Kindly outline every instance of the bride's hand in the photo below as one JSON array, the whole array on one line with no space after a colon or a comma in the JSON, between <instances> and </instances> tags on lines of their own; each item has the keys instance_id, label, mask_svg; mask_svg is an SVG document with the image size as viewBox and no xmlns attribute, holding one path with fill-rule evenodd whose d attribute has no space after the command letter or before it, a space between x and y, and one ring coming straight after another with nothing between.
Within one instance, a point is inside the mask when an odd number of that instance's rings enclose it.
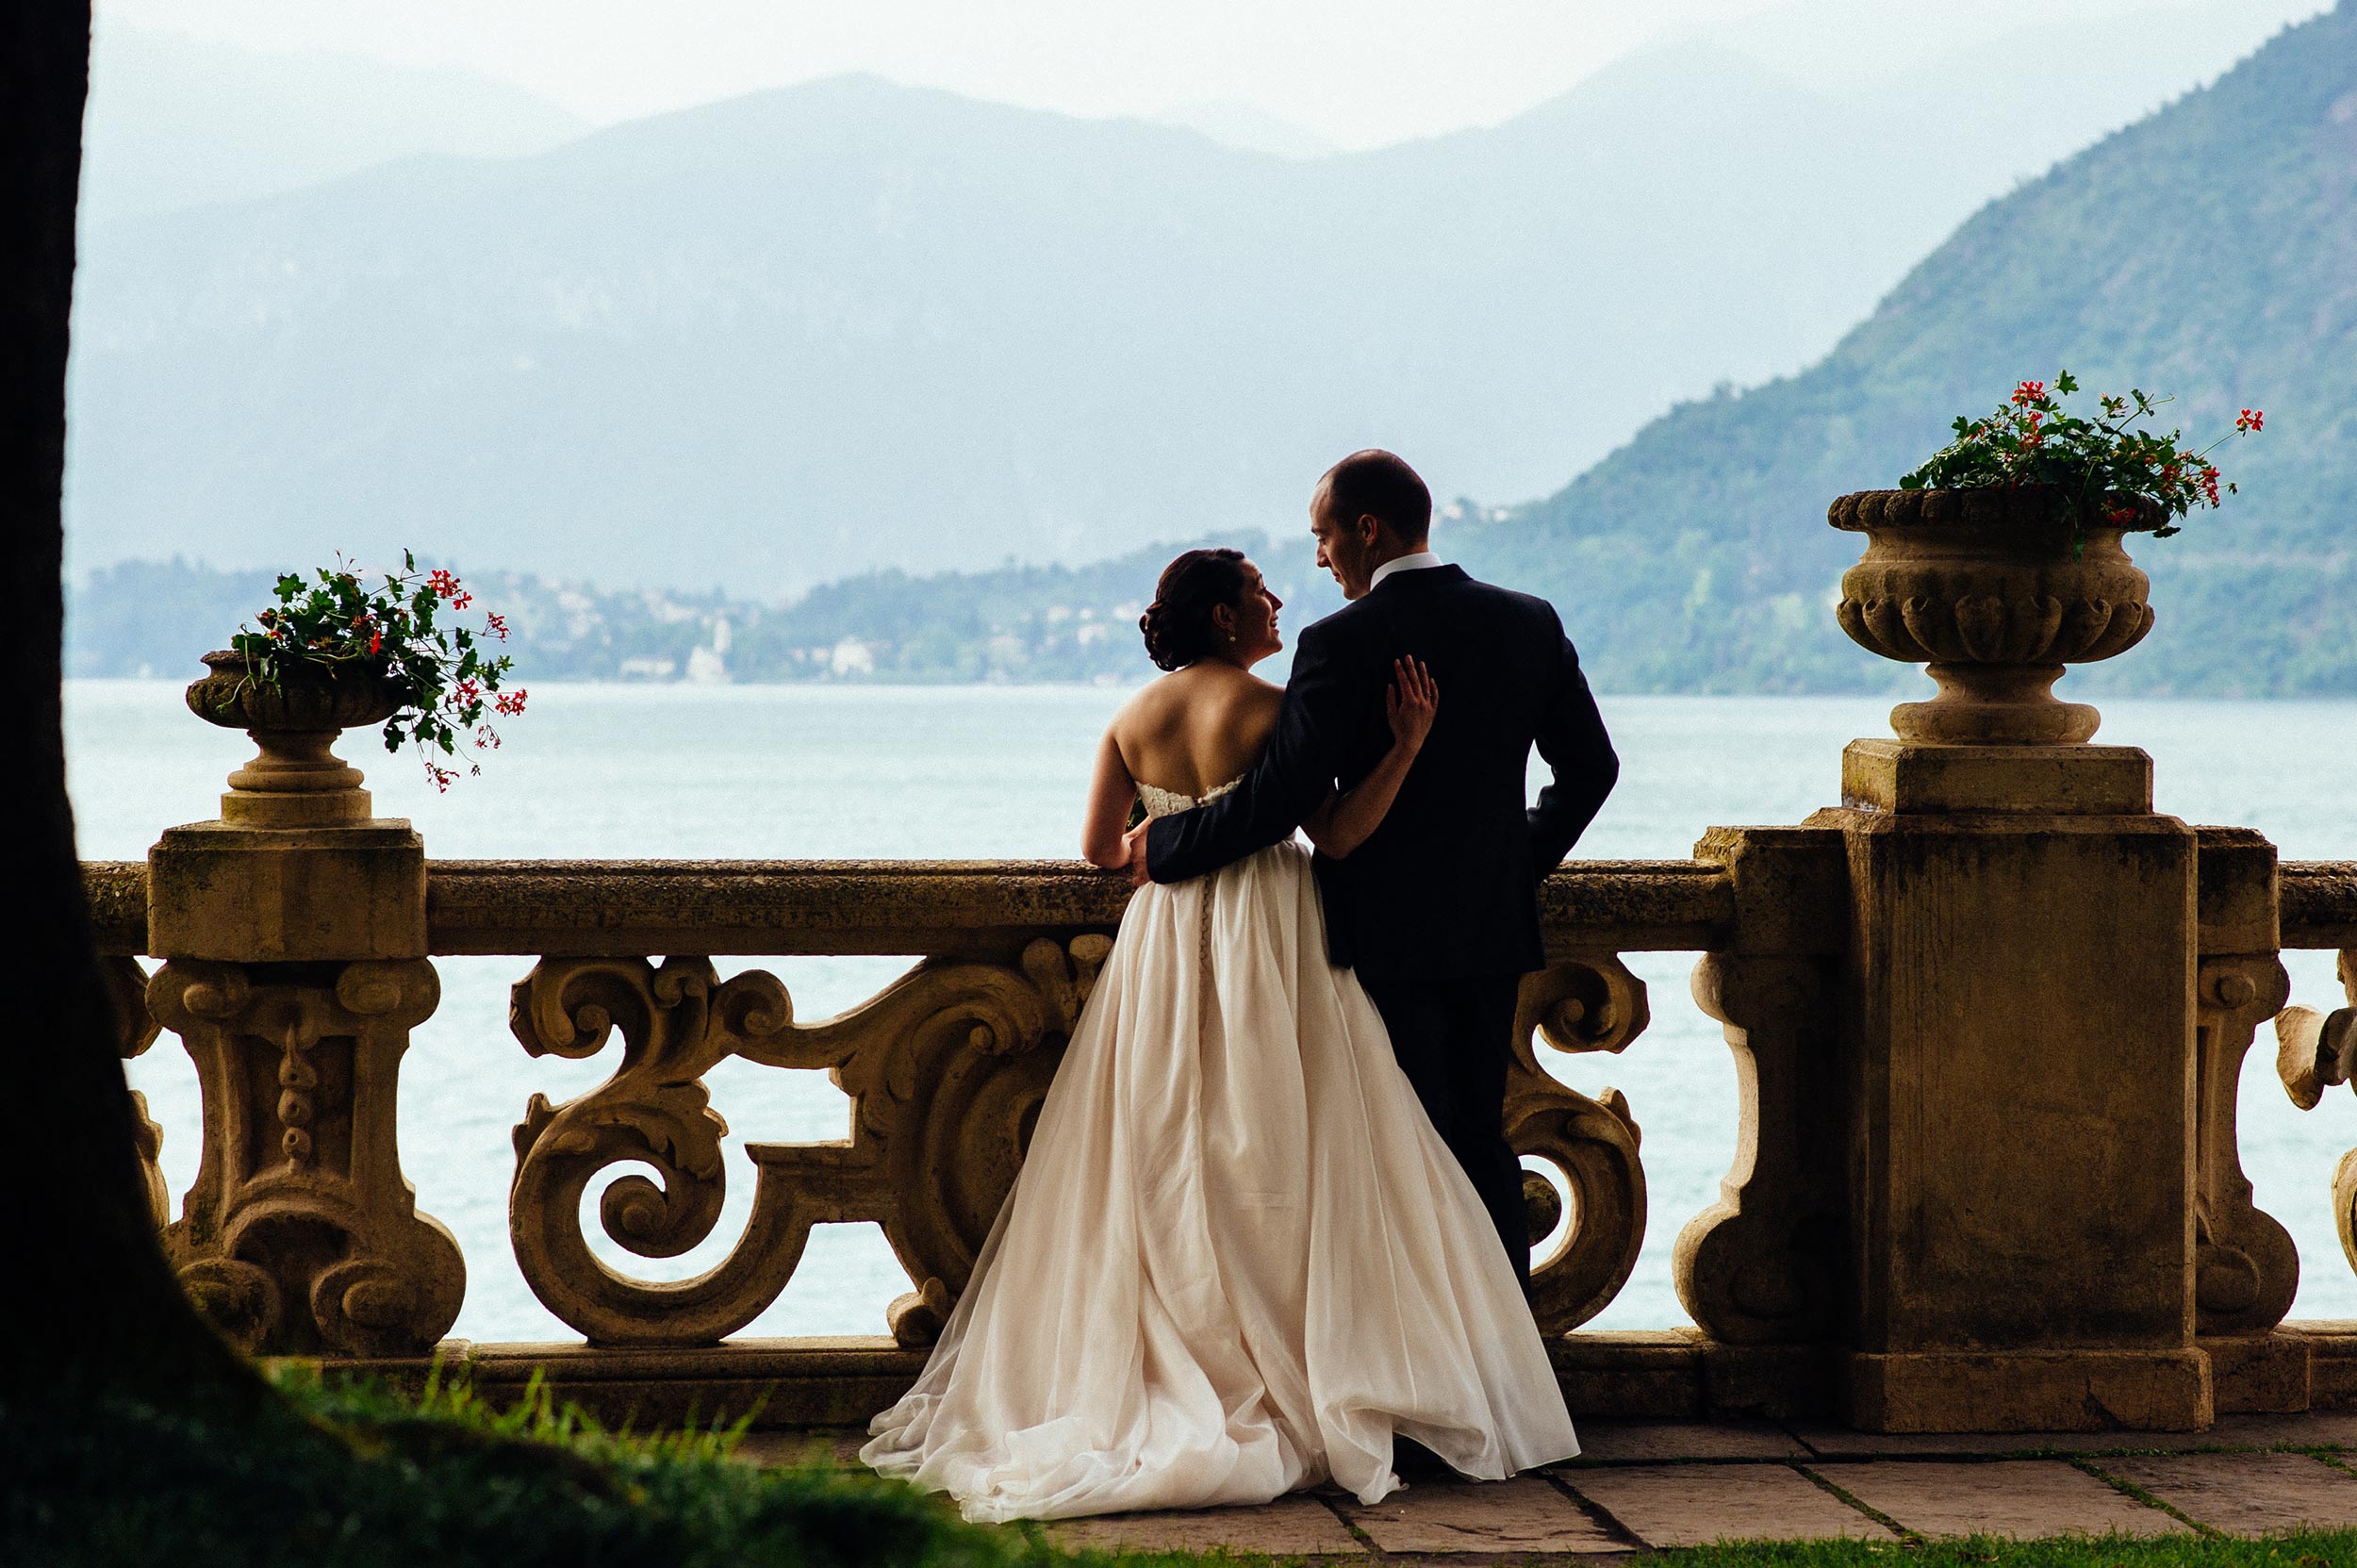
<instances>
[{"instance_id":1,"label":"bride's hand","mask_svg":"<svg viewBox=\"0 0 2357 1568\"><path fill-rule=\"evenodd\" d=\"M1438 698L1437 685L1421 661L1409 656L1394 660L1394 680L1387 694L1387 718L1396 743L1412 753L1420 749L1436 719Z\"/></svg>"}]
</instances>

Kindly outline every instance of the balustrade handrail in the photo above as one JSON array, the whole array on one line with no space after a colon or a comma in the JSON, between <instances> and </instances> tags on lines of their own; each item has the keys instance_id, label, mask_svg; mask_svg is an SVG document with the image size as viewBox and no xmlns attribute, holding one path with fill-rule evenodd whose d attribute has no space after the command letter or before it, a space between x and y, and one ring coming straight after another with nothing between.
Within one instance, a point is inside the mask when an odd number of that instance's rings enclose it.
<instances>
[{"instance_id":1,"label":"balustrade handrail","mask_svg":"<svg viewBox=\"0 0 2357 1568\"><path fill-rule=\"evenodd\" d=\"M2357 861L2349 862L2284 862L2279 871L2281 946L2287 949L2357 949Z\"/></svg>"},{"instance_id":2,"label":"balustrade handrail","mask_svg":"<svg viewBox=\"0 0 2357 1568\"><path fill-rule=\"evenodd\" d=\"M1021 860L432 860L427 863L428 949L435 955L855 954L983 955L1019 947L1047 930L1111 928L1120 920L1129 891L1119 876L1069 861ZM1705 950L1723 944L1737 916L1731 879L1722 867L1693 860L1591 860L1567 863L1542 888L1541 911L1550 947L1623 950ZM139 862L91 862L83 868L102 952L141 955L147 949L147 867Z\"/></svg>"},{"instance_id":3,"label":"balustrade handrail","mask_svg":"<svg viewBox=\"0 0 2357 1568\"><path fill-rule=\"evenodd\" d=\"M693 951L709 954L951 952L993 946L996 933L1052 927L1102 927L1117 923L1128 894L1117 878L1073 862L1036 860L437 860L427 863L430 950L444 955ZM1736 916L1731 880L1722 867L1693 860L1579 860L1550 876L1541 897L1550 943L1639 950L1707 950L1722 945ZM2357 861L2287 861L2278 868L2282 948L2300 949L2357 948ZM141 862L84 862L84 877L101 952L135 956L147 950L147 867Z\"/></svg>"}]
</instances>

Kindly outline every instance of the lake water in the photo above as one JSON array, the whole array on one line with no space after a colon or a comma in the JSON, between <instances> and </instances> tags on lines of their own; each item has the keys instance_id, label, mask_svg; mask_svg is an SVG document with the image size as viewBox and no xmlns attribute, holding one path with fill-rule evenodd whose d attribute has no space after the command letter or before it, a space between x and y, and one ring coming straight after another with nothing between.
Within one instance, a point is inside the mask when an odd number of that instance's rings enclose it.
<instances>
[{"instance_id":1,"label":"lake water","mask_svg":"<svg viewBox=\"0 0 2357 1568\"><path fill-rule=\"evenodd\" d=\"M411 817L440 857L948 857L1073 855L1091 749L1122 692L1096 687L541 687L483 774L437 798L408 757L387 757L368 735L347 736L342 752L369 771L381 814ZM536 1090L560 1101L603 1081L615 1053L579 1063L527 1058L505 1030L506 991L528 959L438 959L444 1000L412 1045L402 1086L401 1144L420 1207L453 1228L469 1260L469 1294L454 1333L481 1340L572 1339L529 1295L508 1251L505 1205L513 1127ZM1839 749L1851 737L1885 734L1888 699L1604 698L1603 706L1624 761L1623 781L1578 852L1606 857L1682 857L1710 824L1789 823L1838 799ZM2102 740L2146 747L2156 757L2158 807L2190 820L2258 827L2290 858L2357 858L2357 794L2349 787L2357 702L2240 703L2106 701ZM1734 1153L1735 1081L1725 1044L1687 995L1690 954L1631 956L1651 989L1654 1025L1623 1057L1550 1057L1548 1067L1584 1093L1623 1088L1643 1131L1652 1224L1630 1284L1592 1326L1646 1329L1686 1322L1670 1282L1669 1248L1684 1221L1711 1200ZM244 736L195 721L173 682L72 682L66 688L71 780L86 858L140 859L163 825L211 817L223 776L251 752ZM2357 1318L2357 1280L2338 1248L2329 1195L2335 1161L2357 1141L2357 1098L2337 1091L2314 1112L2298 1113L2274 1081L2271 1035L2264 1032L2243 1075L2242 1152L2261 1206L2292 1229L2305 1266L2295 1316ZM750 1210L750 1168L736 1145L846 1136L847 1102L817 1074L775 1072L730 1062L711 1075L714 1105L729 1119L730 1206L711 1244L662 1265L628 1256L585 1227L608 1263L646 1278L684 1278L724 1257ZM874 1226L819 1227L792 1284L748 1334L876 1333L905 1279ZM168 1034L131 1072L166 1131L161 1161L175 1194L193 1181L200 1131L193 1070ZM869 995L904 966L897 959L724 961L721 969L769 966L793 988L799 1016L819 1017ZM2338 1006L2330 954L2288 954L2296 1001Z\"/></svg>"}]
</instances>

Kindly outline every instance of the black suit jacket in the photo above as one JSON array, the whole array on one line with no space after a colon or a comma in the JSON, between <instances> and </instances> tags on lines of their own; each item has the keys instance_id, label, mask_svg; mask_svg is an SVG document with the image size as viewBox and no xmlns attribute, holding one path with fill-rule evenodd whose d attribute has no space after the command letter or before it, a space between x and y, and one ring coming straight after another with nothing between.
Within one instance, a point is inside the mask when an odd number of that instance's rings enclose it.
<instances>
[{"instance_id":1,"label":"black suit jacket","mask_svg":"<svg viewBox=\"0 0 2357 1568\"><path fill-rule=\"evenodd\" d=\"M1527 971L1543 966L1537 901L1538 881L1561 862L1618 779L1618 763L1571 644L1546 601L1475 581L1458 566L1393 573L1367 594L1301 633L1279 717L1263 755L1237 789L1201 808L1153 821L1147 838L1149 875L1167 883L1205 874L1289 835L1332 792L1361 781L1393 743L1384 705L1396 656L1423 659L1439 686L1437 720L1382 824L1345 860L1317 857L1332 962L1389 975L1436 979ZM1527 759L1534 743L1555 776L1534 807L1526 807Z\"/></svg>"}]
</instances>

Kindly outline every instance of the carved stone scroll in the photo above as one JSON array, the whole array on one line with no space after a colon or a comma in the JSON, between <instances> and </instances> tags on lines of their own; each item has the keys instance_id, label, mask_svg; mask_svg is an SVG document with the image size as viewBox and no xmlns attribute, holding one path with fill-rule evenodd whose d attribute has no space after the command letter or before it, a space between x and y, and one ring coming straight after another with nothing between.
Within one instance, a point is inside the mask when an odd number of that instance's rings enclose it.
<instances>
[{"instance_id":1,"label":"carved stone scroll","mask_svg":"<svg viewBox=\"0 0 2357 1568\"><path fill-rule=\"evenodd\" d=\"M1558 1245L1532 1263L1531 1302L1542 1333L1564 1333L1601 1312L1626 1283L1641 1246L1646 1222L1646 1192L1638 1129L1623 1094L1609 1089L1599 1101L1561 1084L1539 1066L1535 1039L1565 1052L1621 1051L1643 1031L1650 1019L1645 987L1614 953L1597 952L1564 956L1523 981L1505 1111L1507 1137L1518 1155L1540 1159L1558 1172L1568 1195L1571 1222ZM1552 1186L1526 1178L1534 1245L1554 1229L1563 1206Z\"/></svg>"},{"instance_id":2,"label":"carved stone scroll","mask_svg":"<svg viewBox=\"0 0 2357 1568\"><path fill-rule=\"evenodd\" d=\"M2287 1007L2275 1017L2279 1042L2278 1071L2288 1094L2302 1110L2318 1104L2324 1088L2350 1081L2357 1073L2357 949L2339 951L2337 969L2348 1005L2326 1015L2307 1007ZM2340 1161L2333 1180L2332 1199L2336 1227L2346 1258L2357 1268L2357 1149L2350 1149Z\"/></svg>"},{"instance_id":3,"label":"carved stone scroll","mask_svg":"<svg viewBox=\"0 0 2357 1568\"><path fill-rule=\"evenodd\" d=\"M1821 828L1712 828L1696 849L1697 857L1728 867L1736 885L1737 918L1723 947L1707 953L1692 971L1691 993L1704 1013L1721 1022L1736 1067L1739 1114L1736 1152L1718 1198L1683 1227L1673 1252L1673 1279L1681 1300L1700 1329L1720 1343L1755 1345L1822 1343L1838 1336L1846 1231L1847 1084L1839 992L1850 915L1848 858L1839 834Z\"/></svg>"},{"instance_id":4,"label":"carved stone scroll","mask_svg":"<svg viewBox=\"0 0 2357 1568\"><path fill-rule=\"evenodd\" d=\"M144 1054L157 1037L161 1028L148 1011L145 995L149 975L134 957L112 954L100 959L102 976L115 1012L120 1056L126 1062ZM140 1160L151 1213L159 1230L170 1221L170 1194L158 1161L164 1130L152 1118L144 1093L135 1090L128 1091L134 1116L135 1149Z\"/></svg>"},{"instance_id":5,"label":"carved stone scroll","mask_svg":"<svg viewBox=\"0 0 2357 1568\"><path fill-rule=\"evenodd\" d=\"M2339 954L2338 973L2351 1005L2326 1015L2304 1006L2286 1007L2274 1018L2279 1044L2277 1062L2279 1075L2290 1098L2302 1111L2315 1108L2326 1088L2348 1082L2357 1074L2357 949L2348 949Z\"/></svg>"},{"instance_id":6,"label":"carved stone scroll","mask_svg":"<svg viewBox=\"0 0 2357 1568\"><path fill-rule=\"evenodd\" d=\"M255 1354L416 1355L433 1347L454 1321L464 1288L464 1261L446 1228L416 1211L414 1190L401 1172L395 1138L398 1069L412 1029L435 1011L439 985L430 962L415 959L253 966L173 959L148 980L145 1001L154 1017L181 1036L199 1071L206 1132L198 1175L179 1220L165 1230L165 1246L192 1298L226 1332Z\"/></svg>"},{"instance_id":7,"label":"carved stone scroll","mask_svg":"<svg viewBox=\"0 0 2357 1568\"><path fill-rule=\"evenodd\" d=\"M1834 1328L1836 1284L1840 1264L1838 1143L1812 1119L1837 1103L1838 1022L1831 1009L1832 961L1813 955L1713 953L1698 962L1691 983L1697 1005L1722 1024L1738 1073L1740 1116L1737 1153L1717 1202L1689 1220L1674 1245L1673 1278L1681 1300L1699 1327L1720 1342L1736 1344L1805 1343L1827 1338Z\"/></svg>"},{"instance_id":8,"label":"carved stone scroll","mask_svg":"<svg viewBox=\"0 0 2357 1568\"><path fill-rule=\"evenodd\" d=\"M548 1309L599 1345L713 1344L757 1317L792 1278L814 1223L876 1220L917 1289L892 1305L891 1327L904 1345L936 1337L1011 1187L1063 1048L1110 944L1086 934L1067 945L1033 940L1015 967L928 960L851 1013L807 1025L796 1024L785 987L762 970L720 981L705 959L543 959L515 989L510 1022L527 1050L585 1058L621 1032L623 1057L606 1084L559 1107L536 1095L516 1135L518 1168L511 1197L511 1226L521 1272ZM609 1268L591 1253L578 1219L582 1197L602 1170L624 1162L652 1166L659 1180L625 1174L604 1189L599 1210L607 1235L640 1257L677 1256L708 1236L724 1196L720 1117L709 1108L701 1076L729 1055L776 1067L826 1070L853 1101L851 1138L828 1143L747 1146L757 1175L748 1231L719 1265L689 1280L635 1280Z\"/></svg>"},{"instance_id":9,"label":"carved stone scroll","mask_svg":"<svg viewBox=\"0 0 2357 1568\"><path fill-rule=\"evenodd\" d=\"M2285 1228L2252 1202L2252 1187L2239 1162L2238 1097L2242 1066L2261 1024L2279 1014L2289 993L2288 975L2273 953L2202 958L2197 982L2196 1301L2199 1331L2203 1334L2253 1333L2270 1329L2287 1314L2297 1291L2299 1268L2297 1247Z\"/></svg>"}]
</instances>

